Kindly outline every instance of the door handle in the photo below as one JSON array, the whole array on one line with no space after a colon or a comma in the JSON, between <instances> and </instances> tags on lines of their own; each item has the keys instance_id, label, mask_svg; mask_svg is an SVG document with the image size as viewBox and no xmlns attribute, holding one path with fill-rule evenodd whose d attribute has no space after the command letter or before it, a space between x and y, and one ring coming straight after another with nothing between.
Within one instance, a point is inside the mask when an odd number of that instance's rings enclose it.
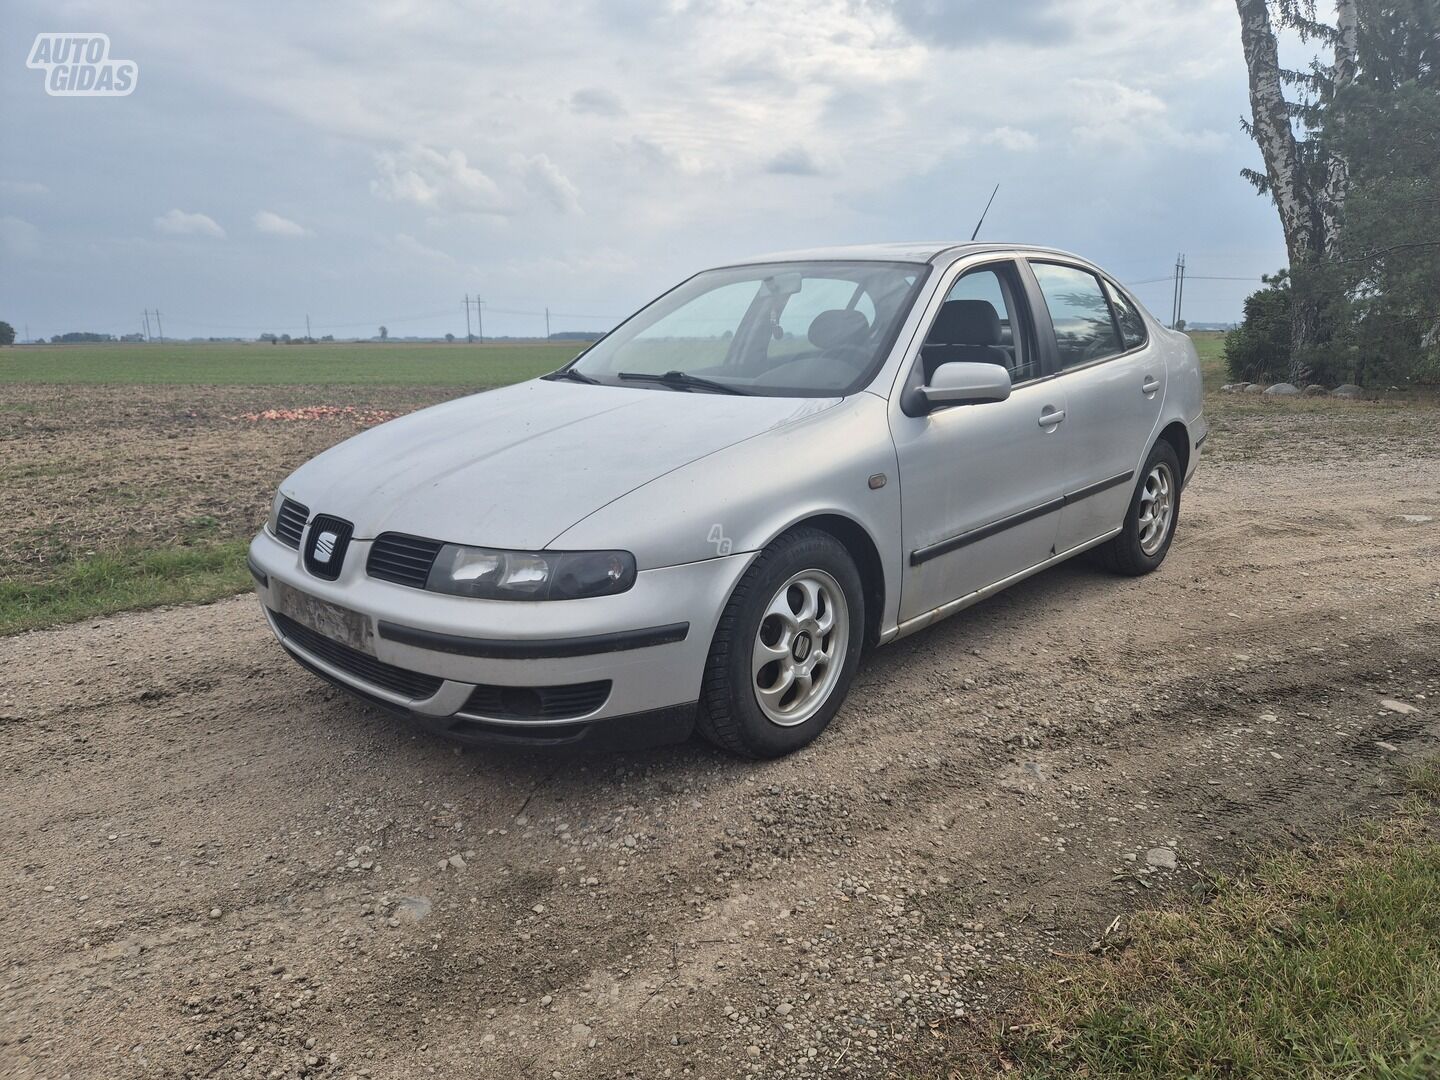
<instances>
[{"instance_id":1,"label":"door handle","mask_svg":"<svg viewBox=\"0 0 1440 1080\"><path fill-rule=\"evenodd\" d=\"M1043 428L1052 427L1064 421L1066 414L1064 410L1060 410L1048 408L1040 414L1038 421L1039 426Z\"/></svg>"},{"instance_id":2,"label":"door handle","mask_svg":"<svg viewBox=\"0 0 1440 1080\"><path fill-rule=\"evenodd\" d=\"M1150 395L1156 392L1160 387L1160 383L1153 376L1147 375L1142 385L1142 393L1146 395Z\"/></svg>"}]
</instances>

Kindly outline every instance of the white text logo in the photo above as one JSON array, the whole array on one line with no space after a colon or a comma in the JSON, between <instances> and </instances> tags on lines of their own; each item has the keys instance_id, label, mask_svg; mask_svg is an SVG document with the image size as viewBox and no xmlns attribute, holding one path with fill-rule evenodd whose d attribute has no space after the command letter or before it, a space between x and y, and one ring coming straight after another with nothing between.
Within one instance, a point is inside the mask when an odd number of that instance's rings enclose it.
<instances>
[{"instance_id":1,"label":"white text logo","mask_svg":"<svg viewBox=\"0 0 1440 1080\"><path fill-rule=\"evenodd\" d=\"M45 91L52 96L83 96L112 97L127 96L133 92L138 82L138 65L132 60L111 59L109 35L98 33L42 33L37 35L27 61L27 67L45 71Z\"/></svg>"}]
</instances>

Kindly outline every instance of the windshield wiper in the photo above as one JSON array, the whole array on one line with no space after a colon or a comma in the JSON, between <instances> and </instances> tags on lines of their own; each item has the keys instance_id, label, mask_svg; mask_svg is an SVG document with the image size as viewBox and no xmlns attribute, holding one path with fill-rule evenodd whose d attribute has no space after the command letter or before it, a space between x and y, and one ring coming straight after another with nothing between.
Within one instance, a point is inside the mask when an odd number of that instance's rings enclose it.
<instances>
[{"instance_id":1,"label":"windshield wiper","mask_svg":"<svg viewBox=\"0 0 1440 1080\"><path fill-rule=\"evenodd\" d=\"M714 392L738 395L744 395L748 392L733 385L692 375L678 370L673 370L660 374L625 372L619 373L616 377L622 380L655 383L682 389L702 389Z\"/></svg>"},{"instance_id":2,"label":"windshield wiper","mask_svg":"<svg viewBox=\"0 0 1440 1080\"><path fill-rule=\"evenodd\" d=\"M550 374L547 378L554 380L566 379L593 385L600 385L600 381L583 373L572 367L566 367Z\"/></svg>"}]
</instances>

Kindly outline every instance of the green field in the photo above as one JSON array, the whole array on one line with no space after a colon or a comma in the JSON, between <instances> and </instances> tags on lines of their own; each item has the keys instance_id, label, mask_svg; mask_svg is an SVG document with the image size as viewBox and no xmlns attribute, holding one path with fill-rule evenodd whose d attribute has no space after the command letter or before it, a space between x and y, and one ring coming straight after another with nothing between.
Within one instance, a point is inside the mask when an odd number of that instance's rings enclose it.
<instances>
[{"instance_id":1,"label":"green field","mask_svg":"<svg viewBox=\"0 0 1440 1080\"><path fill-rule=\"evenodd\" d=\"M560 344L495 344L491 345L387 343L333 343L306 345L230 344L124 344L23 346L0 350L0 383L180 384L277 386L288 385L395 385L494 386L527 379L555 369L578 353L584 344L571 342Z\"/></svg>"}]
</instances>

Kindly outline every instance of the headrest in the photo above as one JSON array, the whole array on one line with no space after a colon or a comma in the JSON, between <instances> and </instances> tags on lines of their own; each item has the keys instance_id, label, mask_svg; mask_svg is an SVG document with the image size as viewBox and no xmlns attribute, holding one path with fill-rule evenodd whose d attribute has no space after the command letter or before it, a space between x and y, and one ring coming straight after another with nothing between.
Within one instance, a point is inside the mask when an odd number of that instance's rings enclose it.
<instances>
[{"instance_id":1,"label":"headrest","mask_svg":"<svg viewBox=\"0 0 1440 1080\"><path fill-rule=\"evenodd\" d=\"M937 344L992 346L1000 344L1002 327L997 313L992 303L982 300L952 300L944 303L927 338L928 343Z\"/></svg>"},{"instance_id":2,"label":"headrest","mask_svg":"<svg viewBox=\"0 0 1440 1080\"><path fill-rule=\"evenodd\" d=\"M808 330L808 338L811 344L823 351L845 345L858 344L870 331L869 321L861 312L851 309L832 309L823 311L814 318Z\"/></svg>"}]
</instances>

